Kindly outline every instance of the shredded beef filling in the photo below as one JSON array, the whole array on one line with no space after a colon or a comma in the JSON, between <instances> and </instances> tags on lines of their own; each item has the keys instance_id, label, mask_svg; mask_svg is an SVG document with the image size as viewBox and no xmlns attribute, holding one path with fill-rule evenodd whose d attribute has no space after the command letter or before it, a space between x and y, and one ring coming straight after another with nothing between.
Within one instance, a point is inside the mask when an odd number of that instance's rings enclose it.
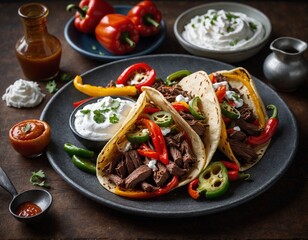
<instances>
[{"instance_id":1,"label":"shredded beef filling","mask_svg":"<svg viewBox=\"0 0 308 240\"><path fill-rule=\"evenodd\" d=\"M134 145L132 149L124 153L122 156L114 157L110 162L103 170L109 177L109 181L122 188L131 189L141 189L144 191L152 192L166 185L174 175L181 177L187 173L192 167L194 163L196 163L197 159L185 138L183 133L179 132L180 133L169 133L165 138L166 143L169 155L169 164L165 165L157 160L154 170L148 166L151 159L141 156L137 151L138 145Z\"/></svg>"},{"instance_id":2,"label":"shredded beef filling","mask_svg":"<svg viewBox=\"0 0 308 240\"><path fill-rule=\"evenodd\" d=\"M248 136L257 136L261 134L262 130L259 126L255 125L254 123L256 119L252 109L250 109L248 105L244 103L242 107L236 109L240 112L240 118L234 121L235 125L239 127L240 131L236 130L228 134L228 140L230 144L232 150L237 159L239 160L242 165L252 164L258 157L258 156L254 148L245 142ZM220 74L216 74L216 81L219 82L226 81L225 77ZM238 89L233 88L229 89L238 93L239 93Z\"/></svg>"},{"instance_id":3,"label":"shredded beef filling","mask_svg":"<svg viewBox=\"0 0 308 240\"><path fill-rule=\"evenodd\" d=\"M182 87L178 85L166 86L162 80L157 80L152 87L161 92L168 102L172 103L176 101L176 96L181 95L184 97L189 97L188 93L181 88ZM196 120L192 114L181 111L180 114L192 128L199 136L204 136L207 125L203 120Z\"/></svg>"}]
</instances>

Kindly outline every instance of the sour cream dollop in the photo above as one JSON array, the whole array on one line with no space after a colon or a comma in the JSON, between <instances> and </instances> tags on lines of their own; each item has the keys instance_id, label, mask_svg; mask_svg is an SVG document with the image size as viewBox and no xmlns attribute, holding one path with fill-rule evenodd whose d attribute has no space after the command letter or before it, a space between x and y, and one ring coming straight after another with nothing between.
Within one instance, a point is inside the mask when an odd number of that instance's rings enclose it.
<instances>
[{"instance_id":1,"label":"sour cream dollop","mask_svg":"<svg viewBox=\"0 0 308 240\"><path fill-rule=\"evenodd\" d=\"M265 32L262 24L255 19L247 16L246 14L237 12L227 12L223 10L217 10L211 9L205 14L196 16L190 20L190 22L184 27L185 29L182 35L185 40L199 47L214 50L234 50L251 46L263 40Z\"/></svg>"},{"instance_id":2,"label":"sour cream dollop","mask_svg":"<svg viewBox=\"0 0 308 240\"><path fill-rule=\"evenodd\" d=\"M7 88L5 93L2 97L3 100L6 101L7 106L19 108L24 108L22 107L28 108L37 106L43 99L46 95L41 92L41 90L39 86L36 82L20 79L16 81L15 82L15 83L11 85Z\"/></svg>"},{"instance_id":3,"label":"sour cream dollop","mask_svg":"<svg viewBox=\"0 0 308 240\"><path fill-rule=\"evenodd\" d=\"M83 136L95 140L107 140L111 138L118 130L122 126L123 122L133 106L134 102L126 100L119 98L105 97L97 101L97 102L85 105L83 108L78 110L75 115L75 121L74 123L76 131Z\"/></svg>"}]
</instances>

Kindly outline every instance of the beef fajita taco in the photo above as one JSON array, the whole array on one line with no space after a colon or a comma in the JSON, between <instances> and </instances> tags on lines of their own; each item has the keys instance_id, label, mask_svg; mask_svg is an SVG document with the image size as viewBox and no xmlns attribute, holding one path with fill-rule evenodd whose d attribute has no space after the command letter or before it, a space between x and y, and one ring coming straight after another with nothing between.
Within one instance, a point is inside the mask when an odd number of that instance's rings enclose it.
<instances>
[{"instance_id":1,"label":"beef fajita taco","mask_svg":"<svg viewBox=\"0 0 308 240\"><path fill-rule=\"evenodd\" d=\"M162 101L160 96L148 94L145 89L140 95L135 105L127 117L126 121L116 134L105 146L100 153L97 159L97 177L102 186L109 191L118 195L125 197L137 199L150 198L156 197L167 193L178 187L185 185L198 176L200 172L207 163L204 145L200 138L197 134L189 125L172 107L168 102Z\"/></svg>"},{"instance_id":2,"label":"beef fajita taco","mask_svg":"<svg viewBox=\"0 0 308 240\"><path fill-rule=\"evenodd\" d=\"M208 163L210 162L218 146L220 138L221 126L222 122L220 109L215 92L212 86L211 81L207 73L203 71L199 71L190 74L174 84L167 86L165 82L157 80L151 88L146 88L146 91L153 96L161 94L165 97L157 97L161 100L161 104L165 104L165 99L172 104L174 110L178 112L201 138L204 144ZM157 91L154 91L154 87Z\"/></svg>"},{"instance_id":3,"label":"beef fajita taco","mask_svg":"<svg viewBox=\"0 0 308 240\"><path fill-rule=\"evenodd\" d=\"M216 93L218 101L221 107L222 119L223 117L221 136L219 148L228 158L239 166L241 171L247 170L256 164L263 156L269 144L269 141L259 145L252 145L247 142L248 138L259 136L265 127L268 117L263 103L256 88L253 80L247 71L243 68L237 68L229 71L218 71L210 74L210 78Z\"/></svg>"}]
</instances>

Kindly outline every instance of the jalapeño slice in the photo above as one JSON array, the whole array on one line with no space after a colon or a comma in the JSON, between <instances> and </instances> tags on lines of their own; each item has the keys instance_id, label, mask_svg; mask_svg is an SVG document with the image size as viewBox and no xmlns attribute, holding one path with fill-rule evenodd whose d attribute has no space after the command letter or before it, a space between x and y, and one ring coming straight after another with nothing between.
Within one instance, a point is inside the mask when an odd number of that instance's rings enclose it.
<instances>
[{"instance_id":1,"label":"jalape\u00f1o slice","mask_svg":"<svg viewBox=\"0 0 308 240\"><path fill-rule=\"evenodd\" d=\"M229 187L229 183L228 172L225 166L222 162L218 161L214 162L208 166L205 170L203 170L199 176L199 185L197 189L198 192L201 193L205 194L206 198L210 199L214 199L221 196L226 193Z\"/></svg>"},{"instance_id":2,"label":"jalape\u00f1o slice","mask_svg":"<svg viewBox=\"0 0 308 240\"><path fill-rule=\"evenodd\" d=\"M189 108L190 112L196 119L201 120L205 119L205 117L203 113L201 111L199 107L200 103L201 105L201 100L199 96L194 97L190 102L189 100Z\"/></svg>"},{"instance_id":3,"label":"jalape\u00f1o slice","mask_svg":"<svg viewBox=\"0 0 308 240\"><path fill-rule=\"evenodd\" d=\"M240 114L238 110L230 105L227 101L224 101L224 102L220 104L222 113L225 117L232 119L234 119L234 120L239 118L240 116Z\"/></svg>"},{"instance_id":4,"label":"jalape\u00f1o slice","mask_svg":"<svg viewBox=\"0 0 308 240\"><path fill-rule=\"evenodd\" d=\"M161 111L154 113L150 116L151 120L153 120L158 126L163 127L169 127L173 122L172 115L168 112L164 111Z\"/></svg>"},{"instance_id":5,"label":"jalape\u00f1o slice","mask_svg":"<svg viewBox=\"0 0 308 240\"><path fill-rule=\"evenodd\" d=\"M143 143L149 141L150 137L149 132L145 129L141 130L132 132L128 132L126 135L128 141L132 143Z\"/></svg>"}]
</instances>

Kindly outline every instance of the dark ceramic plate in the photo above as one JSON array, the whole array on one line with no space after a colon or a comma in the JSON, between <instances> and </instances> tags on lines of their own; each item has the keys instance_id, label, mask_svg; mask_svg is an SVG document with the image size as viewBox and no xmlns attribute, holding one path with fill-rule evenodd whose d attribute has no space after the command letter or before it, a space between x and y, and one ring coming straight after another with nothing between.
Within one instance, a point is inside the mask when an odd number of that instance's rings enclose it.
<instances>
[{"instance_id":1,"label":"dark ceramic plate","mask_svg":"<svg viewBox=\"0 0 308 240\"><path fill-rule=\"evenodd\" d=\"M159 47L165 38L166 32L166 26L164 21L161 22L162 29L160 33L154 36L150 37L145 37L141 38L137 45L136 49L132 52L128 54L124 55L115 55L109 52L102 46L99 43L96 39L94 34L84 34L80 32L75 28L74 23L74 17L72 17L67 23L64 30L64 35L66 40L71 47L78 52L83 55L89 58L101 61L113 61L122 59L130 57L134 57L138 56L145 55L152 52ZM132 6L120 5L114 7L116 12L122 14L126 15Z\"/></svg>"},{"instance_id":2,"label":"dark ceramic plate","mask_svg":"<svg viewBox=\"0 0 308 240\"><path fill-rule=\"evenodd\" d=\"M69 128L69 117L73 109L72 103L87 97L76 90L71 82L67 84L57 92L49 102L42 113L41 118L49 123L53 129L47 155L51 165L60 176L78 191L89 198L107 206L121 211L139 215L158 217L185 217L203 215L225 210L243 203L262 193L275 183L287 169L296 153L298 142L298 132L296 122L293 115L285 103L278 94L258 79L254 79L265 105L272 103L279 108L280 123L279 128L261 162L248 171L254 180L250 182L232 183L230 191L223 198L213 201L204 200L196 201L189 197L185 187L177 189L166 195L155 199L147 200L131 200L120 197L109 192L101 187L96 177L83 172L76 168L71 162L69 157L63 150L64 142L70 142L80 146ZM82 75L85 83L96 85L105 85L110 79L114 79L128 66L137 62L145 62L157 70L157 76L164 79L171 73L183 69L188 69L193 72L202 69L209 73L215 71L233 69L233 66L217 61L204 58L185 55L164 54L139 57L106 64L89 71Z\"/></svg>"}]
</instances>

